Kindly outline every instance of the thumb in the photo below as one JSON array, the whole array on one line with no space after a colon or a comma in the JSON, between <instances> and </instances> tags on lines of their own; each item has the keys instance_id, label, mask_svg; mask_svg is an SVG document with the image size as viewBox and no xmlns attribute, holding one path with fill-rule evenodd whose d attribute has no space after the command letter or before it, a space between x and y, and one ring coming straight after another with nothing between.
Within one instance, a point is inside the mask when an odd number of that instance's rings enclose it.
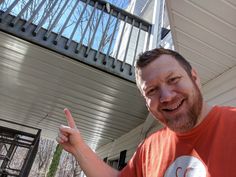
<instances>
[{"instance_id":1,"label":"thumb","mask_svg":"<svg viewBox=\"0 0 236 177\"><path fill-rule=\"evenodd\" d=\"M72 134L73 133L73 129L71 127L67 126L61 125L59 129L60 130L62 134Z\"/></svg>"}]
</instances>

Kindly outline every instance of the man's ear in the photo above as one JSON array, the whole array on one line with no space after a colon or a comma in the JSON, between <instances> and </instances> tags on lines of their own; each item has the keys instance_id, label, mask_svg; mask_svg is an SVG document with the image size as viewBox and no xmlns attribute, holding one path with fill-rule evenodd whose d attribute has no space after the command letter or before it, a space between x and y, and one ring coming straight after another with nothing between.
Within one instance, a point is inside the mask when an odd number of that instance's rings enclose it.
<instances>
[{"instance_id":1,"label":"man's ear","mask_svg":"<svg viewBox=\"0 0 236 177\"><path fill-rule=\"evenodd\" d=\"M200 78L196 70L194 69L192 69L191 72L192 78L195 83L196 83L199 88L201 88L201 85Z\"/></svg>"}]
</instances>

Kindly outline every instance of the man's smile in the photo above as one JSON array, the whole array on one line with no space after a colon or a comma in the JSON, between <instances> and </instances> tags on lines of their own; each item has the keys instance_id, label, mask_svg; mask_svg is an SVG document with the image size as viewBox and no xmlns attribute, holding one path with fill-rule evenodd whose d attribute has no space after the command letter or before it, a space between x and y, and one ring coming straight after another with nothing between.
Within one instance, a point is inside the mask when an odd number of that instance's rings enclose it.
<instances>
[{"instance_id":1,"label":"man's smile","mask_svg":"<svg viewBox=\"0 0 236 177\"><path fill-rule=\"evenodd\" d=\"M183 99L179 100L179 101L172 104L167 105L163 107L162 106L162 111L167 112L175 112L179 110L183 104L185 99Z\"/></svg>"}]
</instances>

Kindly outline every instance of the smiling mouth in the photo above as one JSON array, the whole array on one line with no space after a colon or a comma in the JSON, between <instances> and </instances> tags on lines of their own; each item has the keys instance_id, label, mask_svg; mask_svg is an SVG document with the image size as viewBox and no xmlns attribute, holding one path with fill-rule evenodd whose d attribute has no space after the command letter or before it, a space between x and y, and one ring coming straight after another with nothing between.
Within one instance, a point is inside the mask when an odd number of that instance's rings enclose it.
<instances>
[{"instance_id":1,"label":"smiling mouth","mask_svg":"<svg viewBox=\"0 0 236 177\"><path fill-rule=\"evenodd\" d=\"M162 109L163 111L168 112L172 112L176 111L183 105L184 99L182 100L181 101L171 105L169 105Z\"/></svg>"}]
</instances>

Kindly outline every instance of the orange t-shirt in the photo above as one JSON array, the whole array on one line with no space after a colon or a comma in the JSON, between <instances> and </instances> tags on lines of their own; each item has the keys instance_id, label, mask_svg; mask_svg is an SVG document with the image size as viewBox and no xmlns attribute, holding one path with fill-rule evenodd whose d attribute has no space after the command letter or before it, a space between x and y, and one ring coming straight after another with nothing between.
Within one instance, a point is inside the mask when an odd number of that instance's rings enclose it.
<instances>
[{"instance_id":1,"label":"orange t-shirt","mask_svg":"<svg viewBox=\"0 0 236 177\"><path fill-rule=\"evenodd\" d=\"M230 107L221 107L215 106L209 113L205 119L196 127L187 133L176 133L164 127L162 130L158 131L146 139L138 148L138 149L125 168L120 173L119 177L236 177L236 108Z\"/></svg>"}]
</instances>

